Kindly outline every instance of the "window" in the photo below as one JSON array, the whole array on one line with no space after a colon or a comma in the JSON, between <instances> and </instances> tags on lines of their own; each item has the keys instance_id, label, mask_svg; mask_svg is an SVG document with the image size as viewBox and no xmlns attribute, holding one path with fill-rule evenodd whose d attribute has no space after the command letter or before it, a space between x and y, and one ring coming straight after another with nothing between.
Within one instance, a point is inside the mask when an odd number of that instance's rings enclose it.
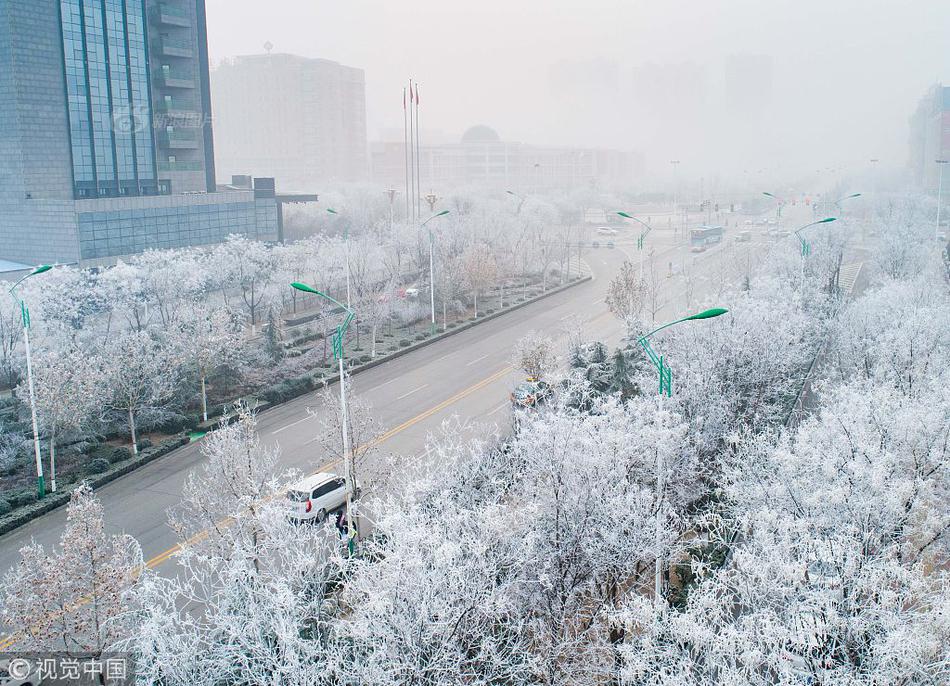
<instances>
[{"instance_id":1,"label":"window","mask_svg":"<svg viewBox=\"0 0 950 686\"><path fill-rule=\"evenodd\" d=\"M313 492L313 498L315 499L331 493L339 488L338 480L334 480L317 487Z\"/></svg>"}]
</instances>

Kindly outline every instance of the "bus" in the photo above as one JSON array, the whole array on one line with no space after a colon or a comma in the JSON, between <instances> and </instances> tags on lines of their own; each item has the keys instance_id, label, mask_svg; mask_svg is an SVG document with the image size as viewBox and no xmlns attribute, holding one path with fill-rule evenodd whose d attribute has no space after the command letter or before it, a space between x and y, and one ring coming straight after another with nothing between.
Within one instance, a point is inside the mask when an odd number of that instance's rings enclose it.
<instances>
[{"instance_id":1,"label":"bus","mask_svg":"<svg viewBox=\"0 0 950 686\"><path fill-rule=\"evenodd\" d=\"M696 252L704 252L709 245L717 244L721 242L723 237L723 226L704 226L690 231L690 241L691 251Z\"/></svg>"}]
</instances>

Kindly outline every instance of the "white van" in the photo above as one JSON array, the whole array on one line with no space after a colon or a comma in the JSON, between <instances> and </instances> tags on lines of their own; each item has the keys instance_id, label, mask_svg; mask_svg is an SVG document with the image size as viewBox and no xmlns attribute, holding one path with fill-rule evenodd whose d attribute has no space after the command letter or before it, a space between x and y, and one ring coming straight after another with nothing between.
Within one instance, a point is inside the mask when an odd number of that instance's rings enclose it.
<instances>
[{"instance_id":1,"label":"white van","mask_svg":"<svg viewBox=\"0 0 950 686\"><path fill-rule=\"evenodd\" d=\"M301 522L306 521L323 522L326 518L328 513L344 505L346 498L346 483L343 477L331 473L320 472L304 478L290 486L286 494L288 504L289 516L292 520ZM352 498L357 499L361 493L358 486L353 490Z\"/></svg>"}]
</instances>

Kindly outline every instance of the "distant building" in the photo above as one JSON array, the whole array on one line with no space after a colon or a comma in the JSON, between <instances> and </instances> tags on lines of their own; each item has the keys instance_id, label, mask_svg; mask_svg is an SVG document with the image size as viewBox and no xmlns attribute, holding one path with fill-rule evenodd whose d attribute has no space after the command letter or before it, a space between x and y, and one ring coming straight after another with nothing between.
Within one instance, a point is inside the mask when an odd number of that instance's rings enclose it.
<instances>
[{"instance_id":1,"label":"distant building","mask_svg":"<svg viewBox=\"0 0 950 686\"><path fill-rule=\"evenodd\" d=\"M248 169L277 178L287 187L313 187L328 183L365 179L367 174L367 150L364 71L323 59L315 59L286 54L265 54L239 57L221 64L211 73L212 93L215 111L216 157L221 175L238 174Z\"/></svg>"},{"instance_id":2,"label":"distant building","mask_svg":"<svg viewBox=\"0 0 950 686\"><path fill-rule=\"evenodd\" d=\"M909 163L914 179L918 186L930 193L937 193L939 165L934 160L950 160L950 87L938 84L931 87L919 103L916 111L910 120L910 146ZM944 193L950 193L950 169L945 169Z\"/></svg>"},{"instance_id":3,"label":"distant building","mask_svg":"<svg viewBox=\"0 0 950 686\"><path fill-rule=\"evenodd\" d=\"M5 0L0 7L0 173L0 258L17 262L105 263L148 248L167 248L215 243L234 232L271 240L277 236L277 208L273 193L240 192L216 193L204 0Z\"/></svg>"},{"instance_id":4,"label":"distant building","mask_svg":"<svg viewBox=\"0 0 950 686\"><path fill-rule=\"evenodd\" d=\"M468 185L477 185L518 191L565 190L584 185L627 185L633 183L641 172L641 158L635 153L603 149L539 146L503 141L494 130L486 126L476 126L469 129L457 143L425 144L424 135L420 151L420 175L422 191L450 189ZM397 188L405 184L405 145L401 142L374 142L371 147L372 176L376 182Z\"/></svg>"}]
</instances>

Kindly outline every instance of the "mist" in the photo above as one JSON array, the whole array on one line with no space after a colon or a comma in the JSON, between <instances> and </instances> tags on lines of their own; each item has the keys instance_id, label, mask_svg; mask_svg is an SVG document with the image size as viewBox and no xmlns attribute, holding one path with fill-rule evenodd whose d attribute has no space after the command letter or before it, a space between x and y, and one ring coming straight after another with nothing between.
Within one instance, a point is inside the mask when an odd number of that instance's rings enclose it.
<instances>
[{"instance_id":1,"label":"mist","mask_svg":"<svg viewBox=\"0 0 950 686\"><path fill-rule=\"evenodd\" d=\"M475 123L493 126L504 139L540 144L612 147L643 152L647 174L669 175L669 159L681 159L683 172L788 175L818 171L858 169L873 156L889 169L903 168L907 157L907 120L927 87L940 79L950 80L950 50L946 50L946 31L950 23L950 3L928 0L910 2L835 0L685 2L553 1L454 3L420 0L397 3L339 3L287 0L264 6L253 0L208 0L211 60L262 52L266 41L276 51L334 60L366 71L368 136L372 141L401 126L401 89L409 75L422 85L424 132L450 140Z\"/></svg>"}]
</instances>

